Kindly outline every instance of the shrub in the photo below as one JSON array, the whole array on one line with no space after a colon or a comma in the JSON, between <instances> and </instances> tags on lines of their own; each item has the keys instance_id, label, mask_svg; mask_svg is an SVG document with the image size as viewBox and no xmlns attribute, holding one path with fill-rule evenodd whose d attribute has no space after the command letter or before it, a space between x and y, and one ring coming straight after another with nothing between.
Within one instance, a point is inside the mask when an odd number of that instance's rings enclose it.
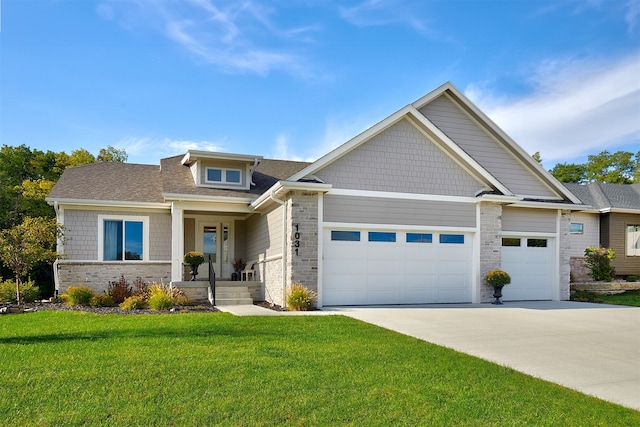
<instances>
[{"instance_id":1,"label":"shrub","mask_svg":"<svg viewBox=\"0 0 640 427\"><path fill-rule=\"evenodd\" d=\"M629 282L637 282L639 280L638 276L632 275L628 276L627 275L626 281Z\"/></svg>"},{"instance_id":2,"label":"shrub","mask_svg":"<svg viewBox=\"0 0 640 427\"><path fill-rule=\"evenodd\" d=\"M154 310L166 310L173 307L174 303L172 296L172 290L165 286L160 284L154 283L149 288L149 300L148 298L149 307Z\"/></svg>"},{"instance_id":3,"label":"shrub","mask_svg":"<svg viewBox=\"0 0 640 427\"><path fill-rule=\"evenodd\" d=\"M109 295L105 294L99 294L93 296L90 300L89 305L94 308L99 307L114 307L117 305L113 298Z\"/></svg>"},{"instance_id":4,"label":"shrub","mask_svg":"<svg viewBox=\"0 0 640 427\"><path fill-rule=\"evenodd\" d=\"M585 250L585 263L590 271L590 276L597 281L607 281L611 280L616 272L610 263L615 257L615 252L609 248L605 248L587 247Z\"/></svg>"},{"instance_id":5,"label":"shrub","mask_svg":"<svg viewBox=\"0 0 640 427\"><path fill-rule=\"evenodd\" d=\"M287 306L295 311L307 311L313 308L313 303L317 298L317 294L305 287L301 284L297 283L293 283L290 290L289 294L287 298Z\"/></svg>"},{"instance_id":6,"label":"shrub","mask_svg":"<svg viewBox=\"0 0 640 427\"><path fill-rule=\"evenodd\" d=\"M147 283L139 277L134 281L133 286L133 295L141 296L145 298L147 298L149 292Z\"/></svg>"},{"instance_id":7,"label":"shrub","mask_svg":"<svg viewBox=\"0 0 640 427\"><path fill-rule=\"evenodd\" d=\"M591 292L583 290L579 290L572 293L569 299L573 301L583 302L602 303L603 301L597 293Z\"/></svg>"},{"instance_id":8,"label":"shrub","mask_svg":"<svg viewBox=\"0 0 640 427\"><path fill-rule=\"evenodd\" d=\"M14 280L7 280L0 283L0 302L7 303L17 303L16 284ZM33 281L30 280L25 282L21 282L20 293L20 298L21 302L29 303L35 301L39 296L39 288L35 286Z\"/></svg>"},{"instance_id":9,"label":"shrub","mask_svg":"<svg viewBox=\"0 0 640 427\"><path fill-rule=\"evenodd\" d=\"M111 297L116 304L120 304L127 298L133 295L133 291L131 287L122 275L119 280L110 282L107 291L107 295Z\"/></svg>"},{"instance_id":10,"label":"shrub","mask_svg":"<svg viewBox=\"0 0 640 427\"><path fill-rule=\"evenodd\" d=\"M148 308L148 304L146 299L143 296L134 295L129 297L123 302L118 306L123 310L127 310L127 311L131 310L144 309Z\"/></svg>"},{"instance_id":11,"label":"shrub","mask_svg":"<svg viewBox=\"0 0 640 427\"><path fill-rule=\"evenodd\" d=\"M486 276L486 280L488 284L495 286L503 286L509 284L511 281L509 274L501 270L496 269L488 272Z\"/></svg>"},{"instance_id":12,"label":"shrub","mask_svg":"<svg viewBox=\"0 0 640 427\"><path fill-rule=\"evenodd\" d=\"M84 306L89 305L91 299L94 295L92 290L84 286L69 286L65 292L66 296L66 303L71 306L78 305L82 305Z\"/></svg>"}]
</instances>

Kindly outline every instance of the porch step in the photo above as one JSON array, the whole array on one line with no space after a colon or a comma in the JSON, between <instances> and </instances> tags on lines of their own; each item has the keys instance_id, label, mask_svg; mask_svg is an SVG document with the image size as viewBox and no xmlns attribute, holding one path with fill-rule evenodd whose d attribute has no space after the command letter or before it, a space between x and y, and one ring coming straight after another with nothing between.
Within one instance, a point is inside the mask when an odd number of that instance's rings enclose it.
<instances>
[{"instance_id":1,"label":"porch step","mask_svg":"<svg viewBox=\"0 0 640 427\"><path fill-rule=\"evenodd\" d=\"M243 283L241 282L231 282L233 286L219 286L216 283L216 305L253 305L253 300L251 297L247 286L236 285L236 283ZM210 294L209 299L212 303L212 298Z\"/></svg>"}]
</instances>

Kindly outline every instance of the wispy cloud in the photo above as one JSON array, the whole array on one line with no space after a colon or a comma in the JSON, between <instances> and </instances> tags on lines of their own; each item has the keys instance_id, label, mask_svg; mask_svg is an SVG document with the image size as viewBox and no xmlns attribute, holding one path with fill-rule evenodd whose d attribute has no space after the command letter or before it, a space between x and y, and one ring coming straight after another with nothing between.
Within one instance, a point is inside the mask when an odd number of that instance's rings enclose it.
<instances>
[{"instance_id":1,"label":"wispy cloud","mask_svg":"<svg viewBox=\"0 0 640 427\"><path fill-rule=\"evenodd\" d=\"M465 92L470 98L526 150L531 153L540 151L544 160L550 162L563 161L606 150L614 150L618 147L633 145L640 146L640 52L636 52L630 56L616 60L606 58L582 60L568 59L560 61L547 61L539 66L530 81L531 93L518 98L498 98L484 84L470 85Z\"/></svg>"},{"instance_id":2,"label":"wispy cloud","mask_svg":"<svg viewBox=\"0 0 640 427\"><path fill-rule=\"evenodd\" d=\"M637 27L638 23L640 19L640 0L629 0L626 4L627 10L625 16L625 20L627 27L629 33L634 33Z\"/></svg>"},{"instance_id":3,"label":"wispy cloud","mask_svg":"<svg viewBox=\"0 0 640 427\"><path fill-rule=\"evenodd\" d=\"M225 151L224 145L210 141L199 141L165 138L157 138L146 136L126 136L113 145L119 149L124 149L128 155L128 161L132 163L138 163L157 164L157 159L182 154L189 150L198 150L220 152Z\"/></svg>"},{"instance_id":4,"label":"wispy cloud","mask_svg":"<svg viewBox=\"0 0 640 427\"><path fill-rule=\"evenodd\" d=\"M313 24L290 28L278 24L276 11L252 1L228 2L216 0L188 0L167 2L161 1L130 0L126 2L110 0L105 0L97 8L98 14L106 19L116 21L131 31L142 27L153 30L179 45L196 58L211 64L223 71L231 73L253 73L261 75L277 70L301 77L308 77L311 66L308 58L303 54L305 43L310 41L319 28Z\"/></svg>"},{"instance_id":5,"label":"wispy cloud","mask_svg":"<svg viewBox=\"0 0 640 427\"><path fill-rule=\"evenodd\" d=\"M417 14L413 12L414 6L414 2L408 1L399 3L391 0L365 0L353 6L340 6L338 10L341 18L353 25L361 27L376 26L395 24L405 24L419 31L424 31L427 27L422 20L417 18Z\"/></svg>"}]
</instances>

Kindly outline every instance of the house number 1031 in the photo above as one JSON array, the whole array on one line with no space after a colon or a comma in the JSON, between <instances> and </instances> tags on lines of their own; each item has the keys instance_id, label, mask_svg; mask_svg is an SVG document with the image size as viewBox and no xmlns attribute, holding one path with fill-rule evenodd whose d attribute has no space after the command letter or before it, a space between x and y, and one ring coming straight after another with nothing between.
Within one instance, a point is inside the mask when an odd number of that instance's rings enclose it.
<instances>
[{"instance_id":1,"label":"house number 1031","mask_svg":"<svg viewBox=\"0 0 640 427\"><path fill-rule=\"evenodd\" d=\"M294 238L293 243L295 254L297 257L299 254L300 242L301 234L299 231L299 224L295 224L294 226L295 230L293 237Z\"/></svg>"}]
</instances>

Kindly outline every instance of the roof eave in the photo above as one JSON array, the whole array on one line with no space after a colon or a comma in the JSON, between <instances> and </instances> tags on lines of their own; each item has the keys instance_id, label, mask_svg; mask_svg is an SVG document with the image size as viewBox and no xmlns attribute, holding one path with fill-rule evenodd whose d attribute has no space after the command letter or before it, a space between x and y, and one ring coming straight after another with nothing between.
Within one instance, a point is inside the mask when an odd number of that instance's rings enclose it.
<instances>
[{"instance_id":1,"label":"roof eave","mask_svg":"<svg viewBox=\"0 0 640 427\"><path fill-rule=\"evenodd\" d=\"M51 206L55 205L76 206L105 207L113 208L118 207L136 208L155 209L169 209L172 204L165 202L151 202L129 201L107 200L78 199L76 198L52 198L48 197L44 200Z\"/></svg>"}]
</instances>

